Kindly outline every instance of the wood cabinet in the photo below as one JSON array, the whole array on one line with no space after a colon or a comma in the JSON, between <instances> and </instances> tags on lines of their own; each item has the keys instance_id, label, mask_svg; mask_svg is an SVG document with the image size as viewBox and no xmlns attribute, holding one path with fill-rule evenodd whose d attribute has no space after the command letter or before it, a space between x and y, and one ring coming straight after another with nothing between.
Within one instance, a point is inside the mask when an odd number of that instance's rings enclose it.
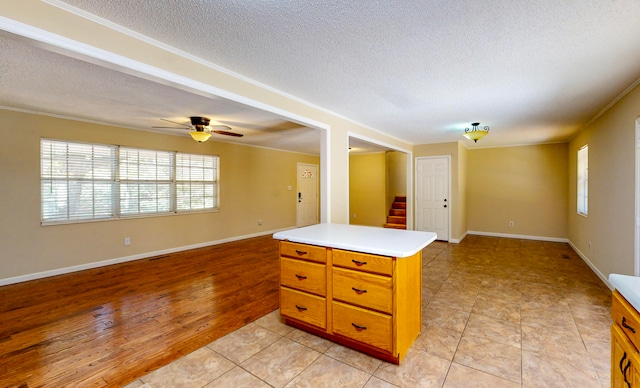
<instances>
[{"instance_id":1,"label":"wood cabinet","mask_svg":"<svg viewBox=\"0 0 640 388\"><path fill-rule=\"evenodd\" d=\"M640 355L638 352L640 341L640 316L636 310L626 301L618 291L614 291L613 294L611 314L613 319L611 330L612 335L611 340L611 387L615 388L622 387L640 387Z\"/></svg>"},{"instance_id":2,"label":"wood cabinet","mask_svg":"<svg viewBox=\"0 0 640 388\"><path fill-rule=\"evenodd\" d=\"M280 312L288 324L391 362L399 363L421 331L421 252L402 258L384 256L285 241L280 241L281 278L280 297Z\"/></svg>"}]
</instances>

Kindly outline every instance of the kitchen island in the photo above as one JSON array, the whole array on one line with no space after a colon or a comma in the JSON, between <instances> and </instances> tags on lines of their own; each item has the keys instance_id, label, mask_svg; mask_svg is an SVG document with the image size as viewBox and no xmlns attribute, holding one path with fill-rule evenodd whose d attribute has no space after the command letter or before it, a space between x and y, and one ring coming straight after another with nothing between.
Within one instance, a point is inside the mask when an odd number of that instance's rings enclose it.
<instances>
[{"instance_id":1,"label":"kitchen island","mask_svg":"<svg viewBox=\"0 0 640 388\"><path fill-rule=\"evenodd\" d=\"M435 233L338 224L319 224L276 233L272 236L280 241L281 282L280 287L280 312L287 324L394 363L400 363L421 330L421 289L422 249L437 238Z\"/></svg>"}]
</instances>

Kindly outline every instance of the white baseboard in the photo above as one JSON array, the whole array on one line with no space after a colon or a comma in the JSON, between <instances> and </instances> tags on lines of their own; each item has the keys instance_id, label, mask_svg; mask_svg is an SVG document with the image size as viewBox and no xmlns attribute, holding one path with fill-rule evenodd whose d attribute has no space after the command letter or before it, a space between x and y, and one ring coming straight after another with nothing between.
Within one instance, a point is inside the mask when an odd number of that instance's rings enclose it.
<instances>
[{"instance_id":1,"label":"white baseboard","mask_svg":"<svg viewBox=\"0 0 640 388\"><path fill-rule=\"evenodd\" d=\"M475 231L468 231L467 234L474 235L486 236L495 237L510 238L519 239L534 240L554 242L562 242L567 243L570 241L565 238L550 237L540 236L522 235L512 234L498 233Z\"/></svg>"},{"instance_id":2,"label":"white baseboard","mask_svg":"<svg viewBox=\"0 0 640 388\"><path fill-rule=\"evenodd\" d=\"M468 233L466 232L458 239L449 239L448 242L453 243L459 244L460 242L464 240Z\"/></svg>"},{"instance_id":3,"label":"white baseboard","mask_svg":"<svg viewBox=\"0 0 640 388\"><path fill-rule=\"evenodd\" d=\"M613 291L615 287L611 284L607 277L603 274L600 271L587 257L587 256L582 253L570 240L569 243L572 248L592 270L605 284L612 291Z\"/></svg>"},{"instance_id":4,"label":"white baseboard","mask_svg":"<svg viewBox=\"0 0 640 388\"><path fill-rule=\"evenodd\" d=\"M284 228L275 230L233 237L185 246L156 251L100 261L45 271L8 278L0 279L0 286L18 283L33 280L54 276L111 265L172 253L230 242L256 237L272 234L281 231L290 229L292 228Z\"/></svg>"}]
</instances>

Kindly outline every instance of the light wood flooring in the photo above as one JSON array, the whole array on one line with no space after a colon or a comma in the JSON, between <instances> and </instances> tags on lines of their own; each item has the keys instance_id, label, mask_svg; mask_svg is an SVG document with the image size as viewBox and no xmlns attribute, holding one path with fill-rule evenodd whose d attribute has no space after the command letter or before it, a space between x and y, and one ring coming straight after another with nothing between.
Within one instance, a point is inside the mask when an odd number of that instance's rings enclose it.
<instances>
[{"instance_id":1,"label":"light wood flooring","mask_svg":"<svg viewBox=\"0 0 640 388\"><path fill-rule=\"evenodd\" d=\"M388 364L282 324L277 310L279 269L276 242L268 236L178 254L0 288L0 387L124 386L128 388L191 387L415 387L419 386L450 387L488 386L493 387L608 387L610 357L609 316L611 292L567 244L500 238L469 236L460 244L433 243L423 251L422 332L401 365Z\"/></svg>"}]
</instances>

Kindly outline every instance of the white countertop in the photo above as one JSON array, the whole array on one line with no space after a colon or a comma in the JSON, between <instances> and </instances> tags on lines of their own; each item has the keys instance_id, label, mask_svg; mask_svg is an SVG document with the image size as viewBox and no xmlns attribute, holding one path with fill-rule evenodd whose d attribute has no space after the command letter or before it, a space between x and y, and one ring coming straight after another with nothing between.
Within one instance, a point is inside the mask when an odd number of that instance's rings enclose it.
<instances>
[{"instance_id":1,"label":"white countertop","mask_svg":"<svg viewBox=\"0 0 640 388\"><path fill-rule=\"evenodd\" d=\"M626 275L614 274L609 274L609 280L611 283L618 291L636 310L640 311L640 277Z\"/></svg>"},{"instance_id":2,"label":"white countertop","mask_svg":"<svg viewBox=\"0 0 640 388\"><path fill-rule=\"evenodd\" d=\"M394 257L409 257L420 251L436 239L436 233L419 231L404 230L341 224L329 224L325 223L278 232L273 235L275 239L348 250Z\"/></svg>"}]
</instances>

